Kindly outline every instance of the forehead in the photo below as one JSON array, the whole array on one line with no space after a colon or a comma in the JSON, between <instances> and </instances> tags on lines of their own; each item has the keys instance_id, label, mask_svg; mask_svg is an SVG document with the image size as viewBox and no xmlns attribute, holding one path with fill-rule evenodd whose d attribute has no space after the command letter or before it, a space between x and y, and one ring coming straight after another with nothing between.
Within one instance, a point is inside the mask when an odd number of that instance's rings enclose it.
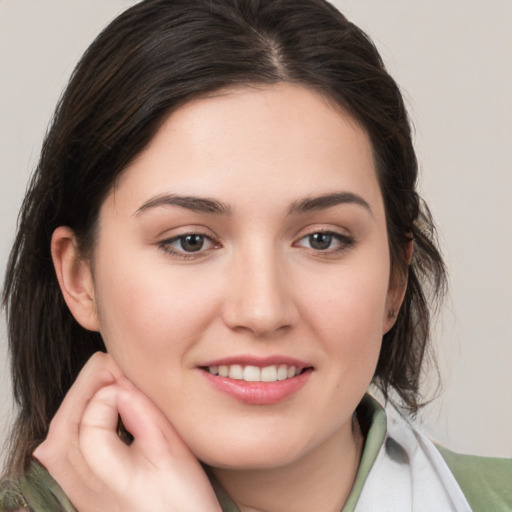
<instances>
[{"instance_id":1,"label":"forehead","mask_svg":"<svg viewBox=\"0 0 512 512\"><path fill-rule=\"evenodd\" d=\"M132 199L141 202L151 195L166 193L213 196L230 203L243 197L244 201L270 199L290 202L308 195L313 196L343 189L364 196L370 202L380 202L380 192L377 181L371 143L365 130L346 112L319 94L303 87L287 84L280 84L271 86L231 89L187 103L169 116L146 148L121 175L116 187L116 193L126 190Z\"/></svg>"}]
</instances>

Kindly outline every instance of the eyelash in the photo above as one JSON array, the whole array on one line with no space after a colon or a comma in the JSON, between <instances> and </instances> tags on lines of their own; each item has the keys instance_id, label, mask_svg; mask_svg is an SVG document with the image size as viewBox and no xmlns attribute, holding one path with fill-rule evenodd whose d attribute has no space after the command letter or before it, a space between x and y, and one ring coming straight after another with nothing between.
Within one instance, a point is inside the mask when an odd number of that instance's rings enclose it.
<instances>
[{"instance_id":1,"label":"eyelash","mask_svg":"<svg viewBox=\"0 0 512 512\"><path fill-rule=\"evenodd\" d=\"M202 250L202 246L196 251L192 251L188 252L183 249L183 241L188 237L196 236L203 238L203 244L206 242L212 244L211 249L220 247L220 244L215 242L210 236L200 232L192 232L188 233L180 234L181 235L161 241L158 246L166 253L185 260L197 258L204 254L207 250ZM170 245L177 242L181 242L182 250L176 250Z\"/></svg>"},{"instance_id":2,"label":"eyelash","mask_svg":"<svg viewBox=\"0 0 512 512\"><path fill-rule=\"evenodd\" d=\"M353 246L355 242L354 238L331 230L323 230L319 229L309 233L298 240L294 245L299 246L298 244L303 241L308 239L311 244L311 237L318 235L323 235L331 237L330 246L334 240L336 242L341 246L334 248L329 247L325 249L316 249L312 247L305 247L305 249L311 250L321 256L326 256L345 252Z\"/></svg>"},{"instance_id":3,"label":"eyelash","mask_svg":"<svg viewBox=\"0 0 512 512\"><path fill-rule=\"evenodd\" d=\"M195 259L202 256L206 252L212 249L220 248L221 244L217 242L210 236L200 232L190 232L165 240L159 243L159 247L166 253L184 260ZM328 247L325 249L316 249L312 247L304 247L305 249L310 250L322 256L327 256L333 254L339 254L349 249L354 245L355 241L352 237L328 230L315 230L302 237L292 245L295 247L301 247L300 242L307 240L311 241L311 237L318 235L324 235L331 238L329 245L334 241L341 245L335 249ZM185 251L183 247L183 243L186 238L191 236L201 237L203 242L200 248L196 251ZM181 250L177 250L171 245L178 242L181 244ZM203 246L205 242L211 244L211 247L203 250Z\"/></svg>"}]
</instances>

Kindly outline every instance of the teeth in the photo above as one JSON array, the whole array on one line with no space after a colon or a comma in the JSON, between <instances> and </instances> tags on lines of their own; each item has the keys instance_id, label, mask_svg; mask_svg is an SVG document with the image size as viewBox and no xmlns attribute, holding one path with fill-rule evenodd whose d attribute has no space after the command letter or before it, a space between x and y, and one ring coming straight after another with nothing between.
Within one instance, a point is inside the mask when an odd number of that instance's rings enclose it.
<instances>
[{"instance_id":1,"label":"teeth","mask_svg":"<svg viewBox=\"0 0 512 512\"><path fill-rule=\"evenodd\" d=\"M300 374L301 370L294 366L288 366L284 364L269 366L261 368L254 366L244 366L236 364L227 366L229 365L212 366L208 367L209 373L223 377L228 377L237 380L243 380L247 382L275 382L292 378Z\"/></svg>"},{"instance_id":2,"label":"teeth","mask_svg":"<svg viewBox=\"0 0 512 512\"><path fill-rule=\"evenodd\" d=\"M288 367L285 365L280 365L277 371L277 380L286 380L288 377Z\"/></svg>"},{"instance_id":3,"label":"teeth","mask_svg":"<svg viewBox=\"0 0 512 512\"><path fill-rule=\"evenodd\" d=\"M229 378L238 380L242 380L243 378L243 369L241 365L233 365L229 366Z\"/></svg>"},{"instance_id":4,"label":"teeth","mask_svg":"<svg viewBox=\"0 0 512 512\"><path fill-rule=\"evenodd\" d=\"M268 366L270 367L265 367L261 369L261 381L264 382L275 382L277 379L277 371L276 366Z\"/></svg>"},{"instance_id":5,"label":"teeth","mask_svg":"<svg viewBox=\"0 0 512 512\"><path fill-rule=\"evenodd\" d=\"M253 366L246 366L243 371L243 380L247 381L248 382L257 382L261 381L261 372L260 368Z\"/></svg>"}]
</instances>

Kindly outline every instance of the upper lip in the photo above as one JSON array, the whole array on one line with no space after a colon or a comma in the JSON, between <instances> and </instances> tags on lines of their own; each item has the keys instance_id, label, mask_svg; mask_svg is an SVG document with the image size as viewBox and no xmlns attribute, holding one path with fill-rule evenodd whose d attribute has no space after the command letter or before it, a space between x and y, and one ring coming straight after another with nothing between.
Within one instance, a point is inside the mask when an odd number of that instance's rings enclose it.
<instances>
[{"instance_id":1,"label":"upper lip","mask_svg":"<svg viewBox=\"0 0 512 512\"><path fill-rule=\"evenodd\" d=\"M242 355L232 356L208 361L203 364L199 365L200 367L223 366L228 366L232 365L253 366L261 368L276 365L281 365L294 366L301 369L313 366L310 363L296 358L284 355L275 355L263 357L245 354L247 355Z\"/></svg>"}]
</instances>

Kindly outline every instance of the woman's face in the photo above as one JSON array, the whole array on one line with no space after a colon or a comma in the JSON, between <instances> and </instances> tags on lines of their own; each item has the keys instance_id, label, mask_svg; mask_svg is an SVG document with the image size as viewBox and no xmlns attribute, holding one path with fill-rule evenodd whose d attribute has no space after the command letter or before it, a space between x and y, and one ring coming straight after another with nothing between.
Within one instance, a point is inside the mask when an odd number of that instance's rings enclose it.
<instances>
[{"instance_id":1,"label":"woman's face","mask_svg":"<svg viewBox=\"0 0 512 512\"><path fill-rule=\"evenodd\" d=\"M368 136L351 117L316 94L299 86L283 85L238 89L186 104L168 118L144 152L126 169L101 208L93 271L101 334L109 351L131 381L147 394L165 413L194 453L206 463L220 467L274 467L295 461L336 435L350 435L352 414L374 375L383 333L391 327L388 313L396 294L390 287L390 266L384 209Z\"/></svg>"}]
</instances>

